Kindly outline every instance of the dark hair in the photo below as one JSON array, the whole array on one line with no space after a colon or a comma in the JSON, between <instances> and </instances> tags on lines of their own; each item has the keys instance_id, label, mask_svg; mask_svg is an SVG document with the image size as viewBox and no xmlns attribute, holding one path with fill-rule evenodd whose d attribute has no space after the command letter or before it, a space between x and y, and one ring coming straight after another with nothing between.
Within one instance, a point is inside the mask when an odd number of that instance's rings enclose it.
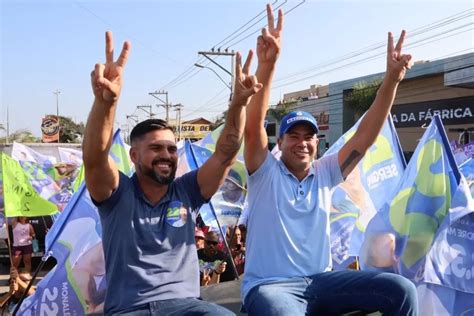
<instances>
[{"instance_id":1,"label":"dark hair","mask_svg":"<svg viewBox=\"0 0 474 316\"><path fill-rule=\"evenodd\" d=\"M160 119L148 119L146 120L141 122L136 125L132 130L130 136L130 142L133 143L134 141L139 139L146 134L152 131L157 130L162 130L167 129L173 132L173 130L171 126L164 120Z\"/></svg>"}]
</instances>

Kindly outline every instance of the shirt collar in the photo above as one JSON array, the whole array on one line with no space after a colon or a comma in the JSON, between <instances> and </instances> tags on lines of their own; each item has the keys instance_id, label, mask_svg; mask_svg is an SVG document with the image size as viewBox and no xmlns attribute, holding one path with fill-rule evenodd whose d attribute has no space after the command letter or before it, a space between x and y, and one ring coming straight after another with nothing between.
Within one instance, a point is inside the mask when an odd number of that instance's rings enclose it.
<instances>
[{"instance_id":1,"label":"shirt collar","mask_svg":"<svg viewBox=\"0 0 474 316\"><path fill-rule=\"evenodd\" d=\"M280 167L285 174L294 178L298 180L299 181L294 174L290 171L289 170L282 160L281 159L277 161L279 162ZM315 172L314 163L311 163L310 166L309 171L307 175L301 182L302 182L311 176L315 176Z\"/></svg>"},{"instance_id":2,"label":"shirt collar","mask_svg":"<svg viewBox=\"0 0 474 316\"><path fill-rule=\"evenodd\" d=\"M153 206L149 200L146 197L144 193L139 184L137 175L135 172L132 177L132 179L134 190L135 197L144 200L148 205ZM168 187L168 189L166 193L155 207L170 200L170 188L172 184L172 182Z\"/></svg>"}]
</instances>

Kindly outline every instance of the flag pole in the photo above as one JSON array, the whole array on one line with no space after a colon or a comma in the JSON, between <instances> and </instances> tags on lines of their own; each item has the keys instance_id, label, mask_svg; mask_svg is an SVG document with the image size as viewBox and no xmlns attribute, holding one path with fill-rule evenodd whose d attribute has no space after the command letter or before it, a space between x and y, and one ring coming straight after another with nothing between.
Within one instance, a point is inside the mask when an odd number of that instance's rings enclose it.
<instances>
[{"instance_id":1,"label":"flag pole","mask_svg":"<svg viewBox=\"0 0 474 316\"><path fill-rule=\"evenodd\" d=\"M220 232L224 242L225 248L226 248L228 257L230 257L231 266L235 277L235 279L239 280L238 272L237 271L234 260L233 259L231 250L227 242L225 234L224 234L213 205L211 201L208 202L208 203L211 210L215 218ZM195 154L191 143L188 144L188 145L193 159L196 166L198 165L197 163L197 159L195 158ZM185 149L186 151L186 146Z\"/></svg>"},{"instance_id":2,"label":"flag pole","mask_svg":"<svg viewBox=\"0 0 474 316\"><path fill-rule=\"evenodd\" d=\"M41 261L34 273L26 288L23 292L12 314L14 316L16 315L21 305L34 282L39 272L43 267L51 255L51 252L47 252L49 253L45 253L41 259Z\"/></svg>"}]
</instances>

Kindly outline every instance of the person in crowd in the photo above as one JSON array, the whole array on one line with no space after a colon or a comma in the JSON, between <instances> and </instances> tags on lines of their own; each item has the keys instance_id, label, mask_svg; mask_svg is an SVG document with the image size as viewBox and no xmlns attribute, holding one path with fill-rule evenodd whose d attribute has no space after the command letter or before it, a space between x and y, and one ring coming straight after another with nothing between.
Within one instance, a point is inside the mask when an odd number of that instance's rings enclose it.
<instances>
[{"instance_id":1,"label":"person in crowd","mask_svg":"<svg viewBox=\"0 0 474 316\"><path fill-rule=\"evenodd\" d=\"M11 266L10 270L9 287L9 291L0 296L0 307L2 315L6 312L8 316L14 309L26 290L30 281L30 275L23 270L20 274L17 268ZM33 295L36 290L36 286L31 286L26 295L26 297Z\"/></svg>"},{"instance_id":2,"label":"person in crowd","mask_svg":"<svg viewBox=\"0 0 474 316\"><path fill-rule=\"evenodd\" d=\"M267 4L268 28L264 28L257 41L258 66L256 73L258 79L263 85L263 89L253 97L247 109L247 121L245 131L244 156L248 174L249 209L246 244L246 262L244 278L241 290L245 309L252 315L304 315L308 314L327 315L341 314L355 310L379 311L386 315L417 315L417 298L415 285L400 275L389 273L350 270L340 271L331 271L331 260L329 232L330 190L343 181L358 163L375 140L388 116L399 84L411 64L411 56L401 53L406 32L403 32L394 48L392 33L388 34L386 73L377 95L353 137L335 154L315 160L318 144L318 127L315 118L309 113L298 111L291 112L282 119L279 134L278 145L281 152L281 160L276 159L268 152L268 140L264 125L264 119L269 106L269 98L275 65L280 53L283 24L283 12L279 10L276 26L271 6Z\"/></svg>"},{"instance_id":3,"label":"person in crowd","mask_svg":"<svg viewBox=\"0 0 474 316\"><path fill-rule=\"evenodd\" d=\"M12 224L13 230L13 248L12 253L13 257L12 261L15 268L18 269L23 259L25 270L26 273L31 274L31 261L33 250L32 242L36 235L33 226L29 222L28 217L20 216L13 220Z\"/></svg>"},{"instance_id":4,"label":"person in crowd","mask_svg":"<svg viewBox=\"0 0 474 316\"><path fill-rule=\"evenodd\" d=\"M138 123L130 133L130 156L136 171L131 178L119 171L108 154L111 146L116 109L123 84L123 72L132 46L126 41L118 58L115 62L112 33L106 32L105 64L97 64L91 74L91 84L95 99L86 125L83 144L83 155L86 185L93 201L98 207L101 221L107 286L114 291L107 291L104 308L104 314L137 313L157 315L180 314L228 315L232 313L222 307L197 299L200 295L198 261L194 239L195 224L197 213L202 204L206 203L223 183L226 176L235 160L242 141L245 122L245 107L253 95L263 87L249 72L252 55L251 50L243 67L240 54L236 54L234 91L227 113L225 125L217 142L215 152L201 167L175 179L178 157L178 152L172 127L160 119L151 119Z\"/></svg>"},{"instance_id":5,"label":"person in crowd","mask_svg":"<svg viewBox=\"0 0 474 316\"><path fill-rule=\"evenodd\" d=\"M197 228L195 230L195 239L196 249L199 250L204 248L205 246L205 237L204 233L201 229Z\"/></svg>"},{"instance_id":6,"label":"person in crowd","mask_svg":"<svg viewBox=\"0 0 474 316\"><path fill-rule=\"evenodd\" d=\"M220 283L221 279L221 275L227 271L227 257L226 253L217 249L219 242L219 238L217 234L213 231L209 231L205 236L205 245L203 249L198 250L199 267L201 274L201 285L205 285L213 283Z\"/></svg>"},{"instance_id":7,"label":"person in crowd","mask_svg":"<svg viewBox=\"0 0 474 316\"><path fill-rule=\"evenodd\" d=\"M234 227L228 227L226 235L227 242L231 250L233 260L237 270L238 275L242 275L244 271L245 259L245 244L240 227L236 226Z\"/></svg>"}]
</instances>

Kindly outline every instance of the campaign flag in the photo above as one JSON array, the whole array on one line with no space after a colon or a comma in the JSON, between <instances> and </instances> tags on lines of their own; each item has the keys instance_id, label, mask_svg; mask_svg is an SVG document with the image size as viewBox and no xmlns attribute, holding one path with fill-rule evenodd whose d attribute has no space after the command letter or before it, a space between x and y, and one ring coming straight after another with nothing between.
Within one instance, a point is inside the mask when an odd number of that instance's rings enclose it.
<instances>
[{"instance_id":1,"label":"campaign flag","mask_svg":"<svg viewBox=\"0 0 474 316\"><path fill-rule=\"evenodd\" d=\"M474 203L471 197L465 206L470 213L453 222L445 220L439 230L432 247L427 255L424 271L420 269L417 277L426 282L436 284L467 293L471 293L474 298Z\"/></svg>"},{"instance_id":2,"label":"campaign flag","mask_svg":"<svg viewBox=\"0 0 474 316\"><path fill-rule=\"evenodd\" d=\"M4 223L6 222L4 208L4 197L3 180L2 167L2 163L0 163L0 227L3 227Z\"/></svg>"},{"instance_id":3,"label":"campaign flag","mask_svg":"<svg viewBox=\"0 0 474 316\"><path fill-rule=\"evenodd\" d=\"M452 245L463 241L454 236L450 236L449 227L463 223L454 223L472 211L472 201L466 181L460 173L449 145L443 125L439 116L435 116L420 141L409 163L400 183L395 188L396 196L385 204L369 223L366 233L365 241L361 251L361 267L370 269L392 270L412 280L418 281L425 281L429 275L425 270L429 264L436 265L441 263L430 262L427 257L436 242L443 243L443 237L451 240ZM446 267L442 262L440 266L434 267L430 273L442 273ZM447 250L448 261L455 257L457 252L455 248ZM430 275L432 282L434 276ZM450 244L449 240L444 245ZM466 264L472 261L467 260Z\"/></svg>"},{"instance_id":4,"label":"campaign flag","mask_svg":"<svg viewBox=\"0 0 474 316\"><path fill-rule=\"evenodd\" d=\"M129 153L130 146L124 143L120 135L114 135L110 151L110 155L115 163L118 169L122 171L126 175L130 176L134 173L134 168L132 162L130 158ZM85 172L84 167L82 164L72 186L72 191L75 192L79 189L80 185L84 182L85 178Z\"/></svg>"},{"instance_id":5,"label":"campaign flag","mask_svg":"<svg viewBox=\"0 0 474 316\"><path fill-rule=\"evenodd\" d=\"M40 197L29 181L29 178L18 162L7 155L3 153L2 158L3 191L4 199L5 217L24 216L30 217L37 216L50 215L57 212L57 207L52 203Z\"/></svg>"},{"instance_id":6,"label":"campaign flag","mask_svg":"<svg viewBox=\"0 0 474 316\"><path fill-rule=\"evenodd\" d=\"M470 188L471 194L471 195L474 199L474 158L471 158L459 166L460 171L465 177Z\"/></svg>"},{"instance_id":7,"label":"campaign flag","mask_svg":"<svg viewBox=\"0 0 474 316\"><path fill-rule=\"evenodd\" d=\"M58 147L58 151L61 162L74 164L78 166L82 165L82 152L83 151L72 148L62 147Z\"/></svg>"},{"instance_id":8,"label":"campaign flag","mask_svg":"<svg viewBox=\"0 0 474 316\"><path fill-rule=\"evenodd\" d=\"M205 224L213 228L219 227L216 218L221 226L236 226L243 209L246 195L246 171L243 162L238 160L233 166L221 187L212 198L210 202L203 205L200 210L200 214ZM189 170L193 170L200 167L209 159L213 152L209 147L203 147L191 142L186 141L180 159L187 162L187 168L183 167L183 171Z\"/></svg>"},{"instance_id":9,"label":"campaign flag","mask_svg":"<svg viewBox=\"0 0 474 316\"><path fill-rule=\"evenodd\" d=\"M12 158L19 162L27 175L30 182L40 196L46 200L48 200L60 191L60 187L51 176L51 171L56 163L56 158L51 156L44 155L22 144L14 142L12 149Z\"/></svg>"},{"instance_id":10,"label":"campaign flag","mask_svg":"<svg viewBox=\"0 0 474 316\"><path fill-rule=\"evenodd\" d=\"M358 256L363 240L366 228L370 220L382 206L385 202L390 200L395 194L394 188L400 181L406 165L395 129L390 115L383 126L381 131L373 145L368 149L363 158L343 183L337 186L332 192L330 216L331 230L331 248L334 270L345 269L349 263L353 260L352 256ZM325 156L337 153L354 135L363 117L359 121L326 151Z\"/></svg>"},{"instance_id":11,"label":"campaign flag","mask_svg":"<svg viewBox=\"0 0 474 316\"><path fill-rule=\"evenodd\" d=\"M454 315L465 316L470 316L474 315L474 296L473 294L455 290L448 287L427 283L421 283L417 285L419 312L420 316L450 316Z\"/></svg>"},{"instance_id":12,"label":"campaign flag","mask_svg":"<svg viewBox=\"0 0 474 316\"><path fill-rule=\"evenodd\" d=\"M28 161L38 163L38 164L47 168L53 166L57 161L56 157L42 154L38 152L27 146L20 143L14 142L12 148L11 157L19 162L24 161Z\"/></svg>"},{"instance_id":13,"label":"campaign flag","mask_svg":"<svg viewBox=\"0 0 474 316\"><path fill-rule=\"evenodd\" d=\"M92 201L84 183L82 183L70 202L49 231L46 238L46 253L50 254L56 258L58 264L38 283L36 293L28 298L21 304L20 315L41 315L45 314L60 315L80 315L96 313L102 313L106 290L105 263L101 239L102 231L98 211ZM119 162L117 166L120 171L125 172L132 170L127 164L129 158L122 160L113 160ZM119 145L120 130L114 134L114 143ZM122 151L117 145L114 150ZM111 157L118 153L113 154L111 148Z\"/></svg>"},{"instance_id":14,"label":"campaign flag","mask_svg":"<svg viewBox=\"0 0 474 316\"><path fill-rule=\"evenodd\" d=\"M57 162L55 157L44 155L35 151L31 148L22 144L14 143L12 150L12 157L18 161L28 176L30 182L41 197L57 205L60 210L63 210L66 205L69 201L72 195L72 185L78 173L78 169L77 165L73 163Z\"/></svg>"}]
</instances>

